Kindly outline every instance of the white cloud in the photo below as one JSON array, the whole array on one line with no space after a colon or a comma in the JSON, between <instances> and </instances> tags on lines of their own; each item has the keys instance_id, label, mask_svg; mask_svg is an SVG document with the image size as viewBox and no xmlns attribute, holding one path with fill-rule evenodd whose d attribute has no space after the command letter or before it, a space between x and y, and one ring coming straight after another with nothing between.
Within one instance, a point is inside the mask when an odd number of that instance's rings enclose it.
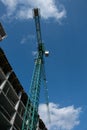
<instances>
[{"instance_id":1,"label":"white cloud","mask_svg":"<svg viewBox=\"0 0 87 130\"><path fill-rule=\"evenodd\" d=\"M16 9L17 4L18 4L17 0L1 0L1 1L6 7L7 11L7 15L10 16L13 14ZM5 15L6 15L6 14L5 13Z\"/></svg>"},{"instance_id":2,"label":"white cloud","mask_svg":"<svg viewBox=\"0 0 87 130\"><path fill-rule=\"evenodd\" d=\"M35 40L35 35L32 34L30 35L23 36L20 42L22 44L29 43L33 43L34 38Z\"/></svg>"},{"instance_id":3,"label":"white cloud","mask_svg":"<svg viewBox=\"0 0 87 130\"><path fill-rule=\"evenodd\" d=\"M59 20L66 16L66 11L63 5L58 4L58 7L55 2L57 1L55 0L45 0L47 1L41 0L34 0L36 1L32 0L23 0L25 1L21 0L1 0L1 1L4 5L6 8L6 12L5 16L9 17L13 17L19 19L28 19L32 18L32 9L34 8L38 8L36 7L40 8L41 12L41 16L45 19L51 18L55 18L55 19Z\"/></svg>"},{"instance_id":4,"label":"white cloud","mask_svg":"<svg viewBox=\"0 0 87 130\"><path fill-rule=\"evenodd\" d=\"M41 118L45 123L46 124L48 129L51 130L61 130L59 129L64 130L72 130L75 126L79 125L80 121L79 120L79 116L81 112L81 108L80 107L78 108L74 108L74 106L71 106L60 108L59 105L53 103L49 103L50 114L51 122L52 123L49 123L47 115L47 109L45 104L40 104L39 109L39 113L41 117Z\"/></svg>"},{"instance_id":5,"label":"white cloud","mask_svg":"<svg viewBox=\"0 0 87 130\"><path fill-rule=\"evenodd\" d=\"M32 55L35 56L37 56L37 51L32 51Z\"/></svg>"}]
</instances>

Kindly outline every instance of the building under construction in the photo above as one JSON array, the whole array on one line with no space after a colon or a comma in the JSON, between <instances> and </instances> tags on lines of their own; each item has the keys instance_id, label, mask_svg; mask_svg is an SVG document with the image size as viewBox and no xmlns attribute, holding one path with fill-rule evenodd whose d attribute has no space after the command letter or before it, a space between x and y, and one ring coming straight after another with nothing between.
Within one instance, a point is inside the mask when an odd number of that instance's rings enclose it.
<instances>
[{"instance_id":1,"label":"building under construction","mask_svg":"<svg viewBox=\"0 0 87 130\"><path fill-rule=\"evenodd\" d=\"M24 90L18 79L7 59L5 55L5 54L1 48L0 49L0 130L21 130L22 128L23 116L25 111L25 107L27 102L28 96ZM39 121L37 125L37 130L47 130L47 129L45 125L38 115ZM30 107L31 105L31 100L30 102ZM33 107L32 105L32 109L33 111Z\"/></svg>"}]
</instances>

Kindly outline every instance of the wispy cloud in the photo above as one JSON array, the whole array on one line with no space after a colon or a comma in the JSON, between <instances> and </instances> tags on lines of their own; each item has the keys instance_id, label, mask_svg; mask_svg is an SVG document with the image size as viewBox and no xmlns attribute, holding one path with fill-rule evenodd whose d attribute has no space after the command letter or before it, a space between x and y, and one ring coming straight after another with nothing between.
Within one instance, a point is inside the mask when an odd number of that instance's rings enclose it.
<instances>
[{"instance_id":1,"label":"wispy cloud","mask_svg":"<svg viewBox=\"0 0 87 130\"><path fill-rule=\"evenodd\" d=\"M37 56L37 51L32 51L32 55L35 56Z\"/></svg>"},{"instance_id":2,"label":"wispy cloud","mask_svg":"<svg viewBox=\"0 0 87 130\"><path fill-rule=\"evenodd\" d=\"M55 19L59 20L65 17L66 15L66 11L63 5L62 5L58 2L60 4L56 5L56 0L45 0L47 1L41 0L23 0L25 1L21 0L1 0L0 2L2 2L5 7L6 11L6 14L2 14L6 17L11 17L9 18L13 17L17 19L28 19L32 18L32 9L37 7L41 9L41 16L45 19L51 18L55 18Z\"/></svg>"},{"instance_id":3,"label":"wispy cloud","mask_svg":"<svg viewBox=\"0 0 87 130\"><path fill-rule=\"evenodd\" d=\"M59 129L64 130L72 130L75 126L79 125L80 122L79 117L79 116L81 112L81 108L79 107L80 108L75 108L73 105L71 106L60 108L60 106L56 104L52 103L50 103L49 106L50 112L51 122L49 125L47 114L47 109L45 104L40 104L39 109L39 113L41 117L46 124L49 130L61 130Z\"/></svg>"},{"instance_id":4,"label":"wispy cloud","mask_svg":"<svg viewBox=\"0 0 87 130\"><path fill-rule=\"evenodd\" d=\"M20 42L22 44L24 44L30 42L32 43L35 38L35 35L32 34L30 35L23 36Z\"/></svg>"}]
</instances>

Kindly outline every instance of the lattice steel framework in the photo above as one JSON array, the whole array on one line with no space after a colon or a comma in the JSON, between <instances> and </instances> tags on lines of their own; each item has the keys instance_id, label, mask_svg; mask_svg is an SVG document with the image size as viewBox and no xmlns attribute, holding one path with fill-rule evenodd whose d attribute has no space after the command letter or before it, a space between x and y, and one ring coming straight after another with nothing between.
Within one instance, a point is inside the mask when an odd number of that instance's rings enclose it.
<instances>
[{"instance_id":1,"label":"lattice steel framework","mask_svg":"<svg viewBox=\"0 0 87 130\"><path fill-rule=\"evenodd\" d=\"M44 67L43 69L44 65L44 56L45 52L43 43L42 42L41 32L40 25L40 20L39 11L36 7L36 9L34 9L34 16L36 28L36 32L37 36L38 47L37 56L35 62L35 66L32 78L30 89L30 94L29 92L30 99L29 101L29 99L28 99L25 112L24 117L22 128L22 130L36 130L38 119L38 108L40 96L40 92L41 80L42 75L43 75L44 81L46 80L45 74L44 72L44 76L42 73L43 73ZM46 102L48 106L48 98L46 98L47 100L47 102ZM30 106L30 101L31 100L32 103ZM46 53L46 57L48 54L49 53Z\"/></svg>"}]
</instances>

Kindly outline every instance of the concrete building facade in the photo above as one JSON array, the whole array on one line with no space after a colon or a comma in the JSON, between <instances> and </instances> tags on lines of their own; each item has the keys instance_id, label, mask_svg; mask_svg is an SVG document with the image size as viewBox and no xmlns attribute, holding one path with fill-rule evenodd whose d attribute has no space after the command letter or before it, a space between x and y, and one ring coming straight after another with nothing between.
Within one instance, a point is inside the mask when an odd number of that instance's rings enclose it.
<instances>
[{"instance_id":1,"label":"concrete building facade","mask_svg":"<svg viewBox=\"0 0 87 130\"><path fill-rule=\"evenodd\" d=\"M27 102L28 96L24 90L18 79L7 59L5 55L5 54L1 48L0 49L0 130L21 130L22 126L24 111L25 113L25 107ZM37 130L47 130L46 126L45 125L38 115L39 119L38 127ZM30 100L30 104L31 106L31 102Z\"/></svg>"}]
</instances>

